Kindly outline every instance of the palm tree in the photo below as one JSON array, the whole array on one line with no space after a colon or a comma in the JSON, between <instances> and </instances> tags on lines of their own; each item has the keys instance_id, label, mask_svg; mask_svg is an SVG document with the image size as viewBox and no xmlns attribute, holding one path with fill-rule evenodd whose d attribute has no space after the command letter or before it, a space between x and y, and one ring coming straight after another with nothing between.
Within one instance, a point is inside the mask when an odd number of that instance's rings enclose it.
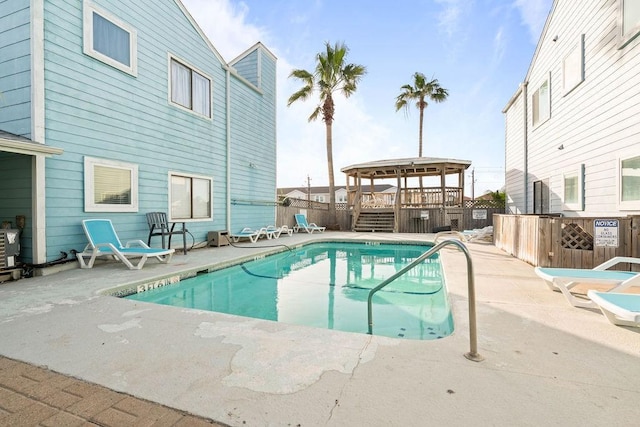
<instances>
[{"instance_id":1,"label":"palm tree","mask_svg":"<svg viewBox=\"0 0 640 427\"><path fill-rule=\"evenodd\" d=\"M417 72L413 76L413 86L408 84L401 86L402 93L397 96L395 106L397 111L403 108L408 112L410 101L415 100L420 113L419 122L419 157L423 156L423 133L424 111L428 105L428 101L432 101L437 103L445 101L448 96L448 90L441 87L437 79L427 80L424 74Z\"/></svg>"},{"instance_id":2,"label":"palm tree","mask_svg":"<svg viewBox=\"0 0 640 427\"><path fill-rule=\"evenodd\" d=\"M321 115L325 124L327 157L329 177L329 190L330 194L329 213L330 221L335 224L336 218L333 163L332 150L332 124L334 120L335 105L333 96L335 92L340 92L347 98L354 93L360 80L366 73L366 68L361 65L345 63L348 49L343 43L337 43L333 46L327 41L325 45L326 50L316 55L317 63L314 72L298 69L293 70L289 75L302 81L303 87L291 95L288 100L287 107L299 100L306 100L311 97L316 89L319 93L319 104L308 118L309 122L314 121Z\"/></svg>"}]
</instances>

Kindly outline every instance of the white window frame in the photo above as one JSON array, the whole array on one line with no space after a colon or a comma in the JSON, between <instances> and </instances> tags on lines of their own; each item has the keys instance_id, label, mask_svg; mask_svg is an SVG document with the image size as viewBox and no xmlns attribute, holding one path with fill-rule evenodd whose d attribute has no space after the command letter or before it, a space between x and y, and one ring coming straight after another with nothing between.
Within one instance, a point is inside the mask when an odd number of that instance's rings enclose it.
<instances>
[{"instance_id":1,"label":"white window frame","mask_svg":"<svg viewBox=\"0 0 640 427\"><path fill-rule=\"evenodd\" d=\"M172 222L200 222L209 220L213 220L213 177L209 176L173 171L168 171L168 220ZM172 178L173 176L188 178L200 179L209 181L209 188L210 192L209 197L209 217L187 218L177 218L173 216L172 206L173 202L172 197Z\"/></svg>"},{"instance_id":2,"label":"white window frame","mask_svg":"<svg viewBox=\"0 0 640 427\"><path fill-rule=\"evenodd\" d=\"M84 208L85 212L138 212L139 208L138 185L138 165L134 164L111 160L88 157L84 157ZM94 166L98 166L121 169L130 171L131 181L131 203L126 205L120 204L99 204L95 203L94 194L95 181L94 174Z\"/></svg>"},{"instance_id":3,"label":"white window frame","mask_svg":"<svg viewBox=\"0 0 640 427\"><path fill-rule=\"evenodd\" d=\"M637 37L640 33L640 7L637 2L637 0L619 0L619 6L618 25L620 29L619 44L619 49L621 49ZM633 25L627 29L624 24L625 12L631 8L629 7L634 7L637 16Z\"/></svg>"},{"instance_id":4,"label":"white window frame","mask_svg":"<svg viewBox=\"0 0 640 427\"><path fill-rule=\"evenodd\" d=\"M567 54L563 60L562 66L563 76L563 91L565 96L584 81L584 35L581 34L578 41L571 51Z\"/></svg>"},{"instance_id":5,"label":"white window frame","mask_svg":"<svg viewBox=\"0 0 640 427\"><path fill-rule=\"evenodd\" d=\"M563 173L562 178L562 198L564 207L563 209L567 211L580 211L584 210L584 165L582 164L577 168ZM566 186L566 181L571 178L577 179L577 200L569 202L567 201Z\"/></svg>"},{"instance_id":6,"label":"white window frame","mask_svg":"<svg viewBox=\"0 0 640 427\"><path fill-rule=\"evenodd\" d=\"M622 162L628 160L634 159L640 156L640 154L636 156L624 157L620 157L617 159L616 170L616 193L617 205L619 210L640 210L640 197L638 200L626 201L622 201L622 188L623 190L622 181L623 176L622 173Z\"/></svg>"},{"instance_id":7,"label":"white window frame","mask_svg":"<svg viewBox=\"0 0 640 427\"><path fill-rule=\"evenodd\" d=\"M196 67L195 67L188 62L170 53L169 52L167 64L168 74L167 84L168 89L167 93L168 97L168 101L170 105L205 119L212 120L213 114L213 80L211 76ZM172 61L176 61L193 72L197 73L209 81L209 116L205 115L193 110L173 101L172 98L172 72L171 65Z\"/></svg>"},{"instance_id":8,"label":"white window frame","mask_svg":"<svg viewBox=\"0 0 640 427\"><path fill-rule=\"evenodd\" d=\"M551 116L551 78L550 73L547 76L534 92L532 95L531 106L532 104L532 122L533 128L535 128L546 122ZM547 114L544 118L540 116L540 91L546 83L547 87Z\"/></svg>"},{"instance_id":9,"label":"white window frame","mask_svg":"<svg viewBox=\"0 0 640 427\"><path fill-rule=\"evenodd\" d=\"M137 76L137 33L135 29L115 16L97 6L88 0L84 0L83 7L83 52L88 55L117 69L133 76ZM93 29L93 16L94 12L123 30L129 33L129 54L130 56L129 61L130 65L128 66L100 52L94 50Z\"/></svg>"}]
</instances>

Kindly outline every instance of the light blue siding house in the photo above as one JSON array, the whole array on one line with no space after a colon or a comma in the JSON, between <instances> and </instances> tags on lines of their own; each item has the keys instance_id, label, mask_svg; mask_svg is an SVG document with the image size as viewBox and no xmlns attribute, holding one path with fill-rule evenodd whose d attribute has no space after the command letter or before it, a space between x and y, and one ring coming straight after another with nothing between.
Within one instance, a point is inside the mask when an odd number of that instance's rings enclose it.
<instances>
[{"instance_id":1,"label":"light blue siding house","mask_svg":"<svg viewBox=\"0 0 640 427\"><path fill-rule=\"evenodd\" d=\"M111 218L122 240L147 238L146 212L166 211L172 221L185 222L196 244L206 241L208 231L264 226L275 222L276 178L276 58L259 42L229 63L225 62L179 0L0 0L0 220L18 226L23 218L21 261L33 264L51 263L74 250L82 250L86 242L80 223L85 218Z\"/></svg>"}]
</instances>

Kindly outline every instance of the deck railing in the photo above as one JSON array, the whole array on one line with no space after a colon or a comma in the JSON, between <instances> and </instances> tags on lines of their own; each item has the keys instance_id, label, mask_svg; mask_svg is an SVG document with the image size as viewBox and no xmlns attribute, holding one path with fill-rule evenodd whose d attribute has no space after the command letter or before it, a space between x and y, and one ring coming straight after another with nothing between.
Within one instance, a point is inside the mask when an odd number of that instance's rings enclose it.
<instances>
[{"instance_id":1,"label":"deck railing","mask_svg":"<svg viewBox=\"0 0 640 427\"><path fill-rule=\"evenodd\" d=\"M443 197L443 191L441 187L423 187L422 189L418 188L410 188L402 189L400 195L401 208L435 208L444 206L447 207L460 207L464 204L463 197L463 189L460 187L445 187ZM396 201L396 193L380 192L372 192L362 191L359 206L362 209L394 208ZM356 191L349 192L349 205L358 206L358 202L356 199Z\"/></svg>"}]
</instances>

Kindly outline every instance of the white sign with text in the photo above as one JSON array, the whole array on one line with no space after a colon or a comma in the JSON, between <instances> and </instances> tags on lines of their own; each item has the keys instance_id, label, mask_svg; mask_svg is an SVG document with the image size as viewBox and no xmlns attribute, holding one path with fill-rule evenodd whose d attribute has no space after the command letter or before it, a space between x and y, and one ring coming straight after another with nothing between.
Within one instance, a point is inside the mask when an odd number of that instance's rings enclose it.
<instances>
[{"instance_id":1,"label":"white sign with text","mask_svg":"<svg viewBox=\"0 0 640 427\"><path fill-rule=\"evenodd\" d=\"M487 210L482 210L474 209L472 212L472 218L475 220L483 220L487 219Z\"/></svg>"},{"instance_id":2,"label":"white sign with text","mask_svg":"<svg viewBox=\"0 0 640 427\"><path fill-rule=\"evenodd\" d=\"M619 247L619 221L615 219L598 219L594 221L594 245L601 247Z\"/></svg>"}]
</instances>

